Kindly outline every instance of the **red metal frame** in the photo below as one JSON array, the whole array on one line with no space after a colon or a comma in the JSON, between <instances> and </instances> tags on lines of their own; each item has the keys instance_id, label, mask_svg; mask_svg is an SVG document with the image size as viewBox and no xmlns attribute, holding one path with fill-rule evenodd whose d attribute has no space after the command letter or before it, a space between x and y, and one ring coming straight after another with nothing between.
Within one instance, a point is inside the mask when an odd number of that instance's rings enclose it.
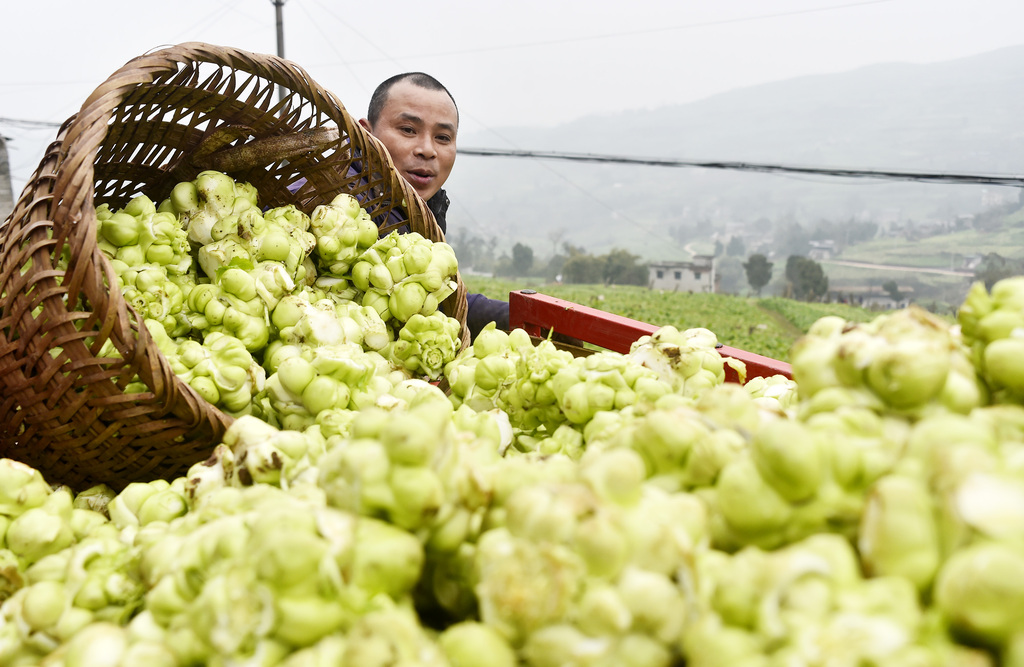
<instances>
[{"instance_id":1,"label":"red metal frame","mask_svg":"<svg viewBox=\"0 0 1024 667\"><path fill-rule=\"evenodd\" d=\"M542 337L549 330L593 344L602 348L626 354L633 342L642 336L654 333L659 327L572 302L537 293L532 290L518 290L509 293L510 315L510 327L523 329L534 336ZM791 366L787 363L760 355L723 345L717 349L722 356L734 358L745 363L748 378L781 375L792 379ZM739 377L727 364L725 369L727 382L739 382Z\"/></svg>"}]
</instances>

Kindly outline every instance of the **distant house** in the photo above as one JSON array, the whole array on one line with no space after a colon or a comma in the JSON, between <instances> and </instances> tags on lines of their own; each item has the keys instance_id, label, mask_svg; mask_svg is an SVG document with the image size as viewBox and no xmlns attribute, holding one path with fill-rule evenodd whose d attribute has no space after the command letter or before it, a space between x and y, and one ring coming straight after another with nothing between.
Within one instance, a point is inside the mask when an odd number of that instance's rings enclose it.
<instances>
[{"instance_id":1,"label":"distant house","mask_svg":"<svg viewBox=\"0 0 1024 667\"><path fill-rule=\"evenodd\" d=\"M695 255L691 262L649 262L649 288L682 292L715 292L716 281L714 266L714 258L710 255Z\"/></svg>"},{"instance_id":2,"label":"distant house","mask_svg":"<svg viewBox=\"0 0 1024 667\"><path fill-rule=\"evenodd\" d=\"M960 269L974 271L981 265L984 260L983 254L972 254L963 257L963 259Z\"/></svg>"},{"instance_id":3,"label":"distant house","mask_svg":"<svg viewBox=\"0 0 1024 667\"><path fill-rule=\"evenodd\" d=\"M900 285L898 289L900 297L898 301L893 299L889 293L877 286L854 286L830 287L828 298L830 302L838 302L847 303L875 310L883 310L900 309L909 306L914 291L912 287Z\"/></svg>"},{"instance_id":4,"label":"distant house","mask_svg":"<svg viewBox=\"0 0 1024 667\"><path fill-rule=\"evenodd\" d=\"M835 255L836 249L836 244L834 240L821 240L819 241L810 241L810 249L808 255L810 259L817 261L830 260Z\"/></svg>"},{"instance_id":5,"label":"distant house","mask_svg":"<svg viewBox=\"0 0 1024 667\"><path fill-rule=\"evenodd\" d=\"M1018 189L1012 188L986 189L981 190L981 204L982 208L994 207L1017 202L1020 195Z\"/></svg>"}]
</instances>

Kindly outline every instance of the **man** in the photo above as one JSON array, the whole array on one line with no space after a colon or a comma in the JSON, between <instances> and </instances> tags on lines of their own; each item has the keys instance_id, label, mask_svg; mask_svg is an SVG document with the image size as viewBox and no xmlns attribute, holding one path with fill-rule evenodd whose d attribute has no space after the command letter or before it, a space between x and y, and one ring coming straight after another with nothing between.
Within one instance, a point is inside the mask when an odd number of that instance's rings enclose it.
<instances>
[{"instance_id":1,"label":"man","mask_svg":"<svg viewBox=\"0 0 1024 667\"><path fill-rule=\"evenodd\" d=\"M442 187L450 175L456 156L456 141L459 121L458 110L454 99L446 88L434 78L422 72L412 72L393 76L379 85L371 97L366 118L359 120L360 124L384 144L396 168L427 204L442 231L446 233L446 214L450 201ZM509 329L509 306L507 302L488 298L480 294L467 294L468 311L466 324L472 339L491 321L504 331Z\"/></svg>"}]
</instances>

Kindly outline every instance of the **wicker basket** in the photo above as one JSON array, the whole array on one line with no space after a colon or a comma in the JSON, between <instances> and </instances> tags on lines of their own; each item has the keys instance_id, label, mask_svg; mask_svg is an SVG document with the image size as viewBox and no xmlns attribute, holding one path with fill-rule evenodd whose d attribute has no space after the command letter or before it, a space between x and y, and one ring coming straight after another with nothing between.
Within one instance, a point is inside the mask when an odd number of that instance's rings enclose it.
<instances>
[{"instance_id":1,"label":"wicker basket","mask_svg":"<svg viewBox=\"0 0 1024 667\"><path fill-rule=\"evenodd\" d=\"M384 147L351 117L338 100L293 63L276 57L199 43L186 43L132 59L96 89L76 115L64 124L0 231L0 455L38 468L49 481L79 488L102 482L119 489L131 482L178 476L209 454L232 421L177 378L119 289L111 264L97 247L96 203L105 202L116 209L141 192L160 202L179 181L192 180L201 170L215 168L257 186L263 206L294 204L307 213L345 191L357 196L376 220L399 208L409 228L436 242L445 240L426 204L397 173ZM457 290L441 307L463 324L463 344L468 345L465 288L460 277ZM137 377L148 387L147 392L126 394L123 389ZM96 356L109 340L122 358ZM286 187L301 178L307 181L294 194ZM57 265L62 252L70 258L65 271Z\"/></svg>"}]
</instances>

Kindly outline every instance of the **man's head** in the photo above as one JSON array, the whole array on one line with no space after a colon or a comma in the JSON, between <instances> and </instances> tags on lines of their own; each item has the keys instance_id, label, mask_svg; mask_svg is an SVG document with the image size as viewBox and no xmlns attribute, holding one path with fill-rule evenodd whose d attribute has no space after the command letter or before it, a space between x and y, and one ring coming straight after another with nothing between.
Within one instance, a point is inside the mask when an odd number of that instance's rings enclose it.
<instances>
[{"instance_id":1,"label":"man's head","mask_svg":"<svg viewBox=\"0 0 1024 667\"><path fill-rule=\"evenodd\" d=\"M407 180L424 200L429 199L442 187L449 176L456 157L456 138L458 127L458 109L452 96L442 84L429 75L419 72L395 75L380 84L371 97L367 117L358 122L384 144L400 174Z\"/></svg>"}]
</instances>

